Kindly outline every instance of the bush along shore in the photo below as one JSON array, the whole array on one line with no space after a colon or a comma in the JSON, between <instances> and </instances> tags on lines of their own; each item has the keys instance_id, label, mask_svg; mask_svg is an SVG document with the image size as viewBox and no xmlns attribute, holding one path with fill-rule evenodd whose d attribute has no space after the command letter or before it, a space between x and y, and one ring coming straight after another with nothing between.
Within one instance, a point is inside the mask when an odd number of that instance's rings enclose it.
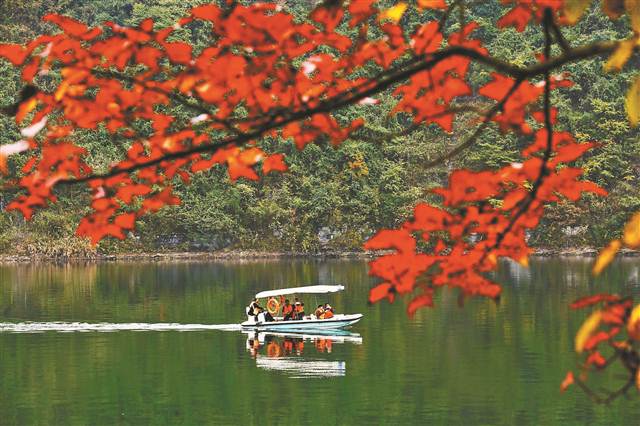
<instances>
[{"instance_id":1,"label":"bush along shore","mask_svg":"<svg viewBox=\"0 0 640 426\"><path fill-rule=\"evenodd\" d=\"M187 252L174 252L170 251L106 254L91 252L81 255L73 255L49 256L40 254L36 255L22 255L0 254L0 264L18 264L38 262L52 262L56 263L77 262L182 262L192 261L196 262L205 261L246 261L294 259L372 259L387 252L381 251L332 251L310 252L238 250L237 250L220 250L208 252L197 251ZM591 258L596 257L598 249L590 247L578 248L553 249L545 248L536 249L531 257ZM619 252L620 257L635 257L640 256L640 251L624 249Z\"/></svg>"}]
</instances>

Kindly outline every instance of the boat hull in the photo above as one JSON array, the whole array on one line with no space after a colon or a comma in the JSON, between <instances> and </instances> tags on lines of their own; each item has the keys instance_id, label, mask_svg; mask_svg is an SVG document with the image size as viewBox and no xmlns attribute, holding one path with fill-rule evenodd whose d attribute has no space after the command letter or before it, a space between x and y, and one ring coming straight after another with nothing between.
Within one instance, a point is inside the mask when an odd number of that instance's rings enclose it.
<instances>
[{"instance_id":1,"label":"boat hull","mask_svg":"<svg viewBox=\"0 0 640 426\"><path fill-rule=\"evenodd\" d=\"M286 321L260 322L246 321L241 323L242 329L265 330L269 330L276 331L281 330L294 331L317 330L340 329L349 327L355 324L361 320L363 316L362 314L339 314L330 319L310 319Z\"/></svg>"}]
</instances>

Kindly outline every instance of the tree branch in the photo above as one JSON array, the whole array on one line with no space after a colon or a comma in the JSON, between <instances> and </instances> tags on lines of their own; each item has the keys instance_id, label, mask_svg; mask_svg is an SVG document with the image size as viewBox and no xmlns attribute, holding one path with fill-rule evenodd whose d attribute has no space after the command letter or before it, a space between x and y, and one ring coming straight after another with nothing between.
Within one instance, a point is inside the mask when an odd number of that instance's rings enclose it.
<instances>
[{"instance_id":1,"label":"tree branch","mask_svg":"<svg viewBox=\"0 0 640 426\"><path fill-rule=\"evenodd\" d=\"M452 46L427 56L422 55L412 58L401 65L380 73L379 78L375 77L361 85L320 102L317 106L296 111L286 111L263 125L251 131L217 140L209 144L198 145L182 151L167 154L162 157L121 168L115 168L105 173L88 175L78 178L69 178L58 181L59 185L75 184L131 172L195 154L213 152L220 148L230 145L240 145L257 138L268 132L293 122L305 119L317 114L335 111L356 103L365 98L379 93L402 81L422 71L430 69L445 59L458 56L469 58L520 81L540 75L546 75L552 70L579 60L612 52L617 46L618 42L599 42L571 49L559 56L525 68L509 63L489 55L461 46ZM474 134L471 139L447 155L446 158L451 158L473 142L487 126L490 119L485 121ZM493 116L498 112L499 104L497 104Z\"/></svg>"}]
</instances>

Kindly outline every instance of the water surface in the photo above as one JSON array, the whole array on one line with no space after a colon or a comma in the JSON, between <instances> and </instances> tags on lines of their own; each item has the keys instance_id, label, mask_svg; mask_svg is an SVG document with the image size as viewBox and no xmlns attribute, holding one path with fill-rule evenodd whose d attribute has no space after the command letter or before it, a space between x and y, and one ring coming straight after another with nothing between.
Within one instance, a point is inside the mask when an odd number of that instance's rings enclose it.
<instances>
[{"instance_id":1,"label":"water surface","mask_svg":"<svg viewBox=\"0 0 640 426\"><path fill-rule=\"evenodd\" d=\"M124 263L114 264L1 266L0 275L0 424L407 424L636 424L640 406L635 390L629 400L622 398L608 407L594 405L577 389L561 395L558 387L567 370L575 365L573 337L586 313L570 311L566 305L578 297L594 292L607 291L640 296L640 259L621 260L595 281L589 274L590 260L536 260L528 270L513 264L504 264L496 279L505 284L501 304L482 299L469 300L462 309L457 306L457 293L445 291L438 300L436 309L420 311L412 321L406 317L402 303L366 306L367 291L372 284L363 261L263 261L203 263ZM345 284L346 291L328 298L308 296L304 299L309 307L328 300L340 312L365 314L364 320L343 337L247 334L232 329L242 320L245 303L259 290L311 284ZM605 387L619 383L613 371L598 382Z\"/></svg>"}]
</instances>

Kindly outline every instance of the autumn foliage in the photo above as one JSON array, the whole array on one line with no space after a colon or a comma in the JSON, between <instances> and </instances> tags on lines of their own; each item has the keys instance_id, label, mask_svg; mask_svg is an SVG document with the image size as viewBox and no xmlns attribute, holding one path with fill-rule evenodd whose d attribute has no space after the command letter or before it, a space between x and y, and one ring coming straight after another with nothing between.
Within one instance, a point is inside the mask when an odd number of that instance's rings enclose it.
<instances>
[{"instance_id":1,"label":"autumn foliage","mask_svg":"<svg viewBox=\"0 0 640 426\"><path fill-rule=\"evenodd\" d=\"M454 11L465 6L463 1L418 0L415 7L402 2L384 10L372 0L330 1L318 5L302 23L274 3L244 5L233 2L198 6L172 27L158 28L150 18L131 28L108 23L94 29L64 16L48 15L43 18L59 27L60 32L39 36L25 45L0 44L0 55L21 69L24 83L37 89L20 101L15 118L24 139L0 147L0 168L23 192L6 207L20 212L28 219L38 209L56 201L55 190L62 185L83 184L91 194L91 212L80 221L77 232L96 243L108 236L124 239L141 216L180 202L173 189L178 182L188 183L192 174L223 165L233 181L242 178L255 180L268 173L287 171L284 154L261 149L261 139L292 140L299 149L319 140L339 144L367 124L361 118L347 123L333 113L357 103L375 108L377 93L390 92L396 101L391 113L409 116L415 126L435 125L451 133L459 115L473 110L476 130L441 160L455 156L474 143L489 125L516 134L526 143L519 161L495 170L454 170L446 186L435 191L440 203L416 205L413 217L396 229L382 230L367 242L366 249L388 251L370 263L370 273L382 280L370 293L370 302L410 295L408 313L433 305L435 292L444 286L458 289L461 298L477 295L498 299L502 288L488 277L503 257L528 265L527 232L539 225L546 204L564 200L576 201L586 192L606 196L604 189L582 179L583 171L572 164L598 145L597 141L580 143L568 130L556 128L559 111L551 104L551 93L573 84L561 66L596 56L606 56L602 67L609 72L620 70L639 47L640 4L633 0L603 0L601 10L615 20L627 14L633 34L627 39L572 47L562 35L562 26L575 24L591 2L576 0L502 0L505 10L497 25L522 31L529 26L542 30L546 42L535 62L522 66L491 55L477 35L479 23L465 22L452 31L448 25ZM597 303L604 304L577 334L576 349L589 354L585 366L603 369L608 363L599 352L598 345L609 344L623 363L637 374L637 361L629 361L632 341L640 337L637 325L639 314L629 300L609 295L577 302L576 307ZM122 150L121 158L106 169L93 169L86 149L74 142L78 131L106 131ZM594 268L597 274L609 263L620 246L640 247L640 219L637 215L627 224L622 242L616 240L603 251ZM211 28L211 44L198 52L180 37L180 28L202 24ZM640 123L640 78L631 84L625 105L632 125ZM469 82L472 63L492 70L491 80L478 86ZM408 11L437 17L410 29L401 24ZM484 98L490 106L487 110L467 109L470 99ZM27 158L20 170L15 170L14 159L18 154ZM40 89L42 79L55 83L53 89ZM615 341L626 326L628 340ZM565 379L564 388L574 379L573 374ZM552 55L552 45L561 52Z\"/></svg>"}]
</instances>

